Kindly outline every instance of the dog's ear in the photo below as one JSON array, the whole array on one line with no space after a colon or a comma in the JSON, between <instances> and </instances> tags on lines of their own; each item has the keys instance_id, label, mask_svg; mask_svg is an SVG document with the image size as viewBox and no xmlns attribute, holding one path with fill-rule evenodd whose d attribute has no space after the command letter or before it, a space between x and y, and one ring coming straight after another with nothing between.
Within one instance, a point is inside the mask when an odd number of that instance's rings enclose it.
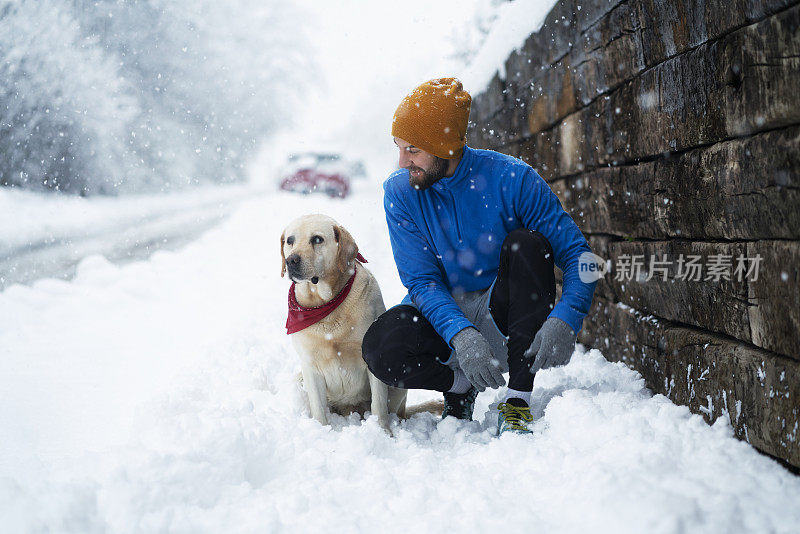
<instances>
[{"instance_id":1,"label":"dog's ear","mask_svg":"<svg viewBox=\"0 0 800 534\"><path fill-rule=\"evenodd\" d=\"M341 226L335 224L333 228L335 238L338 244L337 261L338 267L342 273L350 272L358 252L358 248L353 238L349 232Z\"/></svg>"},{"instance_id":2,"label":"dog's ear","mask_svg":"<svg viewBox=\"0 0 800 534\"><path fill-rule=\"evenodd\" d=\"M286 271L286 264L284 250L283 250L285 242L285 232L281 234L280 243L280 251L282 264L281 267L281 277L284 278Z\"/></svg>"}]
</instances>

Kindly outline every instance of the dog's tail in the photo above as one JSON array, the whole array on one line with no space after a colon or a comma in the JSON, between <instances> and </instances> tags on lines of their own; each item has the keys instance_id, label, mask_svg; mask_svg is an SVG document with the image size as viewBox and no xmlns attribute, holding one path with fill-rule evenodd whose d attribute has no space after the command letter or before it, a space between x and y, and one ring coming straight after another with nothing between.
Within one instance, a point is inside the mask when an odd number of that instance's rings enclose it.
<instances>
[{"instance_id":1,"label":"dog's tail","mask_svg":"<svg viewBox=\"0 0 800 534\"><path fill-rule=\"evenodd\" d=\"M443 399L434 399L410 406L406 407L404 416L406 419L418 413L431 413L437 415L441 415L444 408L444 403Z\"/></svg>"}]
</instances>

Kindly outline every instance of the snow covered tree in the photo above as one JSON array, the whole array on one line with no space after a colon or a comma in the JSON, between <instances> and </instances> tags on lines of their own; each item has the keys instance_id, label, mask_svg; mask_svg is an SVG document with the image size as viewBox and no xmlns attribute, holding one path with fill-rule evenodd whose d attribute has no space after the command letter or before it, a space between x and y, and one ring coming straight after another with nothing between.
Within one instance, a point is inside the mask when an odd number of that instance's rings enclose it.
<instances>
[{"instance_id":1,"label":"snow covered tree","mask_svg":"<svg viewBox=\"0 0 800 534\"><path fill-rule=\"evenodd\" d=\"M82 36L78 22L60 2L48 0L4 2L0 4L0 92L3 100L0 109L0 183L84 193L113 191L116 171L125 165L125 125L136 113L136 102L132 95L132 88L118 75L117 68L98 45L97 40Z\"/></svg>"},{"instance_id":2,"label":"snow covered tree","mask_svg":"<svg viewBox=\"0 0 800 534\"><path fill-rule=\"evenodd\" d=\"M215 1L117 0L4 0L0 0L0 154L0 184L87 194L166 189L205 182L223 182L243 179L243 163L253 147L292 111L308 64L302 34L296 31L296 11L285 3L250 0Z\"/></svg>"}]
</instances>

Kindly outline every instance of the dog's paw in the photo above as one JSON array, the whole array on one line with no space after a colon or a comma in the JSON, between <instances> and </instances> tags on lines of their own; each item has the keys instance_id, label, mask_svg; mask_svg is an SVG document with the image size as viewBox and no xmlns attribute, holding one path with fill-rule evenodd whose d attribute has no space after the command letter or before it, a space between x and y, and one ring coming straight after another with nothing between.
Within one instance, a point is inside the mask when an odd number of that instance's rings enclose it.
<instances>
[{"instance_id":1,"label":"dog's paw","mask_svg":"<svg viewBox=\"0 0 800 534\"><path fill-rule=\"evenodd\" d=\"M389 417L378 417L378 423L380 427L388 436L393 438L395 437L391 427L391 422Z\"/></svg>"}]
</instances>

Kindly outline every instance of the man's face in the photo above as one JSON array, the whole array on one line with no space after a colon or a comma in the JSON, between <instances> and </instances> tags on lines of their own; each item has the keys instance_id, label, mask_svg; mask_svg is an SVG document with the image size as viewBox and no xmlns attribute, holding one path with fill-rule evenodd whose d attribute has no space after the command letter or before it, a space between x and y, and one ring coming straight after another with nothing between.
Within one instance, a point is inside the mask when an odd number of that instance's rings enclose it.
<instances>
[{"instance_id":1,"label":"man's face","mask_svg":"<svg viewBox=\"0 0 800 534\"><path fill-rule=\"evenodd\" d=\"M394 141L399 150L399 167L404 168L409 170L409 182L411 186L418 190L423 190L428 188L437 181L444 177L448 167L448 160L440 158L424 151L399 138L395 137Z\"/></svg>"}]
</instances>

